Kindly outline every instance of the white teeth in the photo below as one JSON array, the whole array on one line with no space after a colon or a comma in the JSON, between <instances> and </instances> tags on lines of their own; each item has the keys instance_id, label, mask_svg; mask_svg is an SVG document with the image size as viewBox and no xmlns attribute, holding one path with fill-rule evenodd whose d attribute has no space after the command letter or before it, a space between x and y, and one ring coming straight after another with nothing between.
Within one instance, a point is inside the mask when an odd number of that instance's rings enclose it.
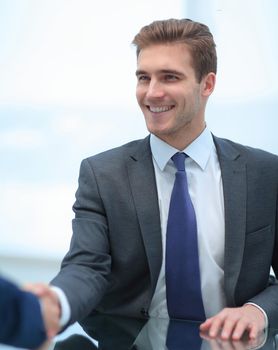
<instances>
[{"instance_id":1,"label":"white teeth","mask_svg":"<svg viewBox=\"0 0 278 350\"><path fill-rule=\"evenodd\" d=\"M160 107L149 106L150 111L156 113L164 112L169 110L173 107L171 106L158 106Z\"/></svg>"}]
</instances>

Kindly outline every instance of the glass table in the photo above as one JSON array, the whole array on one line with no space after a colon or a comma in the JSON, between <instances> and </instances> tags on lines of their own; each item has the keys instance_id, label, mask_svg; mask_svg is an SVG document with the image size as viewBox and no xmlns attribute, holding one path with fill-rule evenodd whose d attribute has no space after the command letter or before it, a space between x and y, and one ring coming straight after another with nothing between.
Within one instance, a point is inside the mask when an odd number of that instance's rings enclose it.
<instances>
[{"instance_id":1,"label":"glass table","mask_svg":"<svg viewBox=\"0 0 278 350\"><path fill-rule=\"evenodd\" d=\"M199 329L199 323L186 321L155 318L141 319L99 314L89 317L84 321L80 323L85 333L81 334L73 334L62 340L57 339L57 341L42 349L67 350L92 350L96 349L107 350L211 350L219 350L270 349L278 349L278 329L270 329L260 334L256 340L250 341L245 333L240 341L226 341L222 340L218 337L213 339L209 338L207 334L200 334Z\"/></svg>"}]
</instances>

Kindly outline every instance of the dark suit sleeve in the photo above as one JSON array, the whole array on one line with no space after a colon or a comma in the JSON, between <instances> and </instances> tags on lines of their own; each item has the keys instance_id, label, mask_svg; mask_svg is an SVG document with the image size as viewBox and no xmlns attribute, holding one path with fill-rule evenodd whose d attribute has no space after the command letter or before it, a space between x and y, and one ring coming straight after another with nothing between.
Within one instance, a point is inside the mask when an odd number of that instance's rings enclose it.
<instances>
[{"instance_id":1,"label":"dark suit sleeve","mask_svg":"<svg viewBox=\"0 0 278 350\"><path fill-rule=\"evenodd\" d=\"M277 193L276 210L276 215L275 238L275 242L272 257L272 266L275 276L270 276L268 286L260 293L251 299L250 302L253 302L263 308L267 315L270 327L274 328L278 328L278 268L278 195Z\"/></svg>"},{"instance_id":2,"label":"dark suit sleeve","mask_svg":"<svg viewBox=\"0 0 278 350\"><path fill-rule=\"evenodd\" d=\"M270 276L268 281L268 285L258 294L249 300L249 301L254 303L260 306L267 314L270 327L274 328L278 328L278 260L278 181L277 183L278 174L277 157L276 160L276 165L275 170L269 180L269 182L277 184L271 188L273 188L273 201L266 202L269 208L268 210L271 214L273 218L273 227L271 231L273 234L274 240L273 238L274 243L270 252L268 253L271 258L271 265L275 276ZM268 242L267 237L264 238L266 239L262 242L262 246L267 246ZM251 273L259 274L255 267ZM259 256L260 260L261 259L267 260L263 257ZM267 187L266 185L265 190L266 192ZM258 198L262 198L259 195ZM265 182L267 183L269 187L269 183Z\"/></svg>"},{"instance_id":3,"label":"dark suit sleeve","mask_svg":"<svg viewBox=\"0 0 278 350\"><path fill-rule=\"evenodd\" d=\"M2 278L0 278L0 343L18 347L31 348L35 348L41 345L46 339L46 335L41 312L39 300L36 296L28 292L22 291L13 284Z\"/></svg>"},{"instance_id":4,"label":"dark suit sleeve","mask_svg":"<svg viewBox=\"0 0 278 350\"><path fill-rule=\"evenodd\" d=\"M226 140L215 139L221 167L225 207L225 228L226 232L225 241L225 292L228 297L228 307L241 306L247 302L255 303L265 311L268 317L270 327L278 328L278 208L278 157L265 151L243 146ZM270 275L271 266L276 277Z\"/></svg>"},{"instance_id":5,"label":"dark suit sleeve","mask_svg":"<svg viewBox=\"0 0 278 350\"><path fill-rule=\"evenodd\" d=\"M93 310L102 298L108 284L107 277L111 270L111 260L108 236L108 228L106 215L102 200L99 192L98 185L94 172L88 161L84 160L81 164L78 189L76 193L76 200L73 207L75 213L75 217L72 224L73 232L69 251L63 259L61 270L57 276L50 283L60 288L65 292L71 309L71 318L70 323L83 318Z\"/></svg>"}]
</instances>

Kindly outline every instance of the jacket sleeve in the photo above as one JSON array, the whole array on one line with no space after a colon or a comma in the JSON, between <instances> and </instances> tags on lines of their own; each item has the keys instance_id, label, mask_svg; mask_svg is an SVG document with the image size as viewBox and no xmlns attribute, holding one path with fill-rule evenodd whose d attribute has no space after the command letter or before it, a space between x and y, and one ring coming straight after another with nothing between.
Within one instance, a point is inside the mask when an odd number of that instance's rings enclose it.
<instances>
[{"instance_id":1,"label":"jacket sleeve","mask_svg":"<svg viewBox=\"0 0 278 350\"><path fill-rule=\"evenodd\" d=\"M108 284L107 277L111 270L111 260L108 236L108 225L105 211L99 191L98 184L93 170L87 160L84 160L81 165L79 179L79 184L73 209L75 214L72 225L73 231L69 250L62 262L61 270L58 274L50 283L62 289L66 296L70 306L71 314L69 324L86 317L97 305L105 293Z\"/></svg>"},{"instance_id":2,"label":"jacket sleeve","mask_svg":"<svg viewBox=\"0 0 278 350\"><path fill-rule=\"evenodd\" d=\"M19 288L12 283L0 277L0 343L18 347L31 348L35 348L41 345L46 339L46 335L39 301L37 297L31 293L20 290Z\"/></svg>"},{"instance_id":3,"label":"jacket sleeve","mask_svg":"<svg viewBox=\"0 0 278 350\"><path fill-rule=\"evenodd\" d=\"M272 269L275 275L276 276L270 275L269 280L268 286L259 294L254 297L250 301L260 306L266 313L268 318L269 326L272 328L278 328L278 192L277 194L277 199L275 211L276 213L276 222L274 231L275 233L275 242L272 257Z\"/></svg>"}]
</instances>

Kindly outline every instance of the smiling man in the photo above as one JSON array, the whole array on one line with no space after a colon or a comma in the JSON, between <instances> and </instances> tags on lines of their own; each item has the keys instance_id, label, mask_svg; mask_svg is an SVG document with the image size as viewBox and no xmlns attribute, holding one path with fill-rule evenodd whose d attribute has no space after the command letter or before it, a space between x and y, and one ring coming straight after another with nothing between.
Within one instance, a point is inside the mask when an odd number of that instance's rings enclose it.
<instances>
[{"instance_id":1,"label":"smiling man","mask_svg":"<svg viewBox=\"0 0 278 350\"><path fill-rule=\"evenodd\" d=\"M215 84L215 72L210 72L198 82L192 63L192 59L189 47L183 43L164 43L148 46L141 51L138 56L138 69L136 73L138 80L136 94L138 102L144 114L147 126L149 132L155 135L177 149L182 150L193 141L196 137L200 135L205 128L204 112L206 103L209 96L212 92Z\"/></svg>"},{"instance_id":2,"label":"smiling man","mask_svg":"<svg viewBox=\"0 0 278 350\"><path fill-rule=\"evenodd\" d=\"M191 319L201 322L201 330L215 336L220 330L222 339L239 339L245 330L252 339L268 325L278 326L278 290L276 278L269 276L271 264L276 275L278 271L277 221L278 157L274 155L213 136L205 123L205 110L208 99L215 87L217 60L214 39L207 26L187 19L152 22L137 34L133 42L137 49L137 83L136 96L145 118L147 128L150 135L143 140L136 141L89 158L82 162L74 207L73 234L70 249L63 261L61 271L52 282L59 294L62 307L63 322L67 324L82 319L93 312L98 312L134 316L147 316Z\"/></svg>"}]
</instances>

